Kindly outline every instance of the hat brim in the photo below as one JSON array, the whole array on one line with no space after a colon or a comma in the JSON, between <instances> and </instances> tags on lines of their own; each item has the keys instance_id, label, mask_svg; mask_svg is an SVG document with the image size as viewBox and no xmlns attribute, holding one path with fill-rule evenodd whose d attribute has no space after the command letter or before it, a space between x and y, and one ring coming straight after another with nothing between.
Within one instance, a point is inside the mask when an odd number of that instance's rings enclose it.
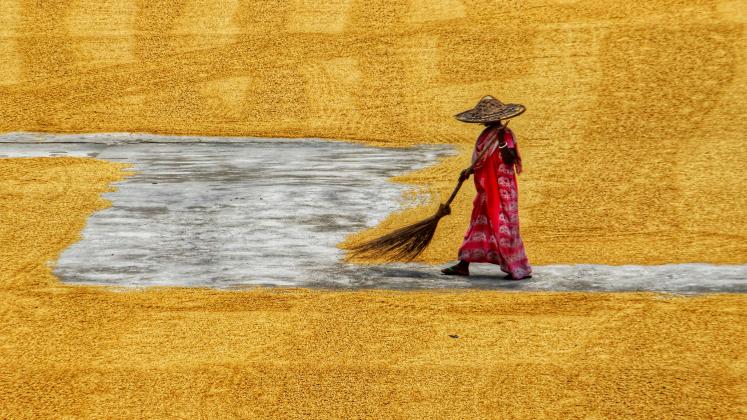
<instances>
[{"instance_id":1,"label":"hat brim","mask_svg":"<svg viewBox=\"0 0 747 420\"><path fill-rule=\"evenodd\" d=\"M526 111L526 106L519 104L507 104L497 111L487 114L479 114L474 108L455 115L456 119L463 122L474 123L496 122L501 120L513 118L520 115Z\"/></svg>"}]
</instances>

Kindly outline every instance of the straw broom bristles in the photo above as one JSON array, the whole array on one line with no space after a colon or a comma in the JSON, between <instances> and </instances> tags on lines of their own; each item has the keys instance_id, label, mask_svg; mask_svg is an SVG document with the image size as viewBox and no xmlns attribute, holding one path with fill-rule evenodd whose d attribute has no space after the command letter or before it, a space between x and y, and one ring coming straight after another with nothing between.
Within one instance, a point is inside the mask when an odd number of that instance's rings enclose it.
<instances>
[{"instance_id":1,"label":"straw broom bristles","mask_svg":"<svg viewBox=\"0 0 747 420\"><path fill-rule=\"evenodd\" d=\"M423 252L431 242L440 219L444 216L450 214L450 206L441 204L438 211L432 216L413 224L398 229L381 237L353 246L349 249L352 256L362 256L391 261L411 261Z\"/></svg>"}]
</instances>

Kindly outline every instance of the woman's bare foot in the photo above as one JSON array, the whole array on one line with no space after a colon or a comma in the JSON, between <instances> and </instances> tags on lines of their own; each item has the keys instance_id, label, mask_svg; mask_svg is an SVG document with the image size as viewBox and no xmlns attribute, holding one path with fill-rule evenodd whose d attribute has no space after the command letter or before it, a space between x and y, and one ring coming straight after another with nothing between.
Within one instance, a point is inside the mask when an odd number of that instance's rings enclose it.
<instances>
[{"instance_id":1,"label":"woman's bare foot","mask_svg":"<svg viewBox=\"0 0 747 420\"><path fill-rule=\"evenodd\" d=\"M453 266L442 269L441 273L446 275L450 275L469 276L469 263L461 261L459 263Z\"/></svg>"}]
</instances>

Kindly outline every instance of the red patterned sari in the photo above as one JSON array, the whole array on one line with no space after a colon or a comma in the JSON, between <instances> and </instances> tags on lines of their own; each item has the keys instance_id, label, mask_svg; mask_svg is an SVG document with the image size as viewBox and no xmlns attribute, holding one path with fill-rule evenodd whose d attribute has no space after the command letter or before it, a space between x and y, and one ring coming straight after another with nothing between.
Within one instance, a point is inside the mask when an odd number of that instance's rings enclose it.
<instances>
[{"instance_id":1,"label":"red patterned sari","mask_svg":"<svg viewBox=\"0 0 747 420\"><path fill-rule=\"evenodd\" d=\"M515 172L520 174L522 169L514 134L507 127L505 133L506 147L515 148L518 156L513 164L505 164L498 146L497 138L499 131L496 127L487 127L478 138L473 155L473 163L486 145L491 148L474 167L474 178L477 195L473 203L473 210L470 223L462 245L458 252L459 259L467 262L496 264L514 279L521 279L531 275L532 271L527 258L519 230L518 193Z\"/></svg>"}]
</instances>

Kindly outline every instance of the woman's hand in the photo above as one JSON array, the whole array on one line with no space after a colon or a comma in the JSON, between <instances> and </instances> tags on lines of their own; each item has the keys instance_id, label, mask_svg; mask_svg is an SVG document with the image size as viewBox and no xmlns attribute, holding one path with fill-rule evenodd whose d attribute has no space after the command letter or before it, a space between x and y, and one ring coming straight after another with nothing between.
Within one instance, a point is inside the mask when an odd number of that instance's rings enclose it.
<instances>
[{"instance_id":1,"label":"woman's hand","mask_svg":"<svg viewBox=\"0 0 747 420\"><path fill-rule=\"evenodd\" d=\"M465 169L460 173L459 182L463 182L468 179L471 174L473 173L473 169L471 167L466 169Z\"/></svg>"}]
</instances>

